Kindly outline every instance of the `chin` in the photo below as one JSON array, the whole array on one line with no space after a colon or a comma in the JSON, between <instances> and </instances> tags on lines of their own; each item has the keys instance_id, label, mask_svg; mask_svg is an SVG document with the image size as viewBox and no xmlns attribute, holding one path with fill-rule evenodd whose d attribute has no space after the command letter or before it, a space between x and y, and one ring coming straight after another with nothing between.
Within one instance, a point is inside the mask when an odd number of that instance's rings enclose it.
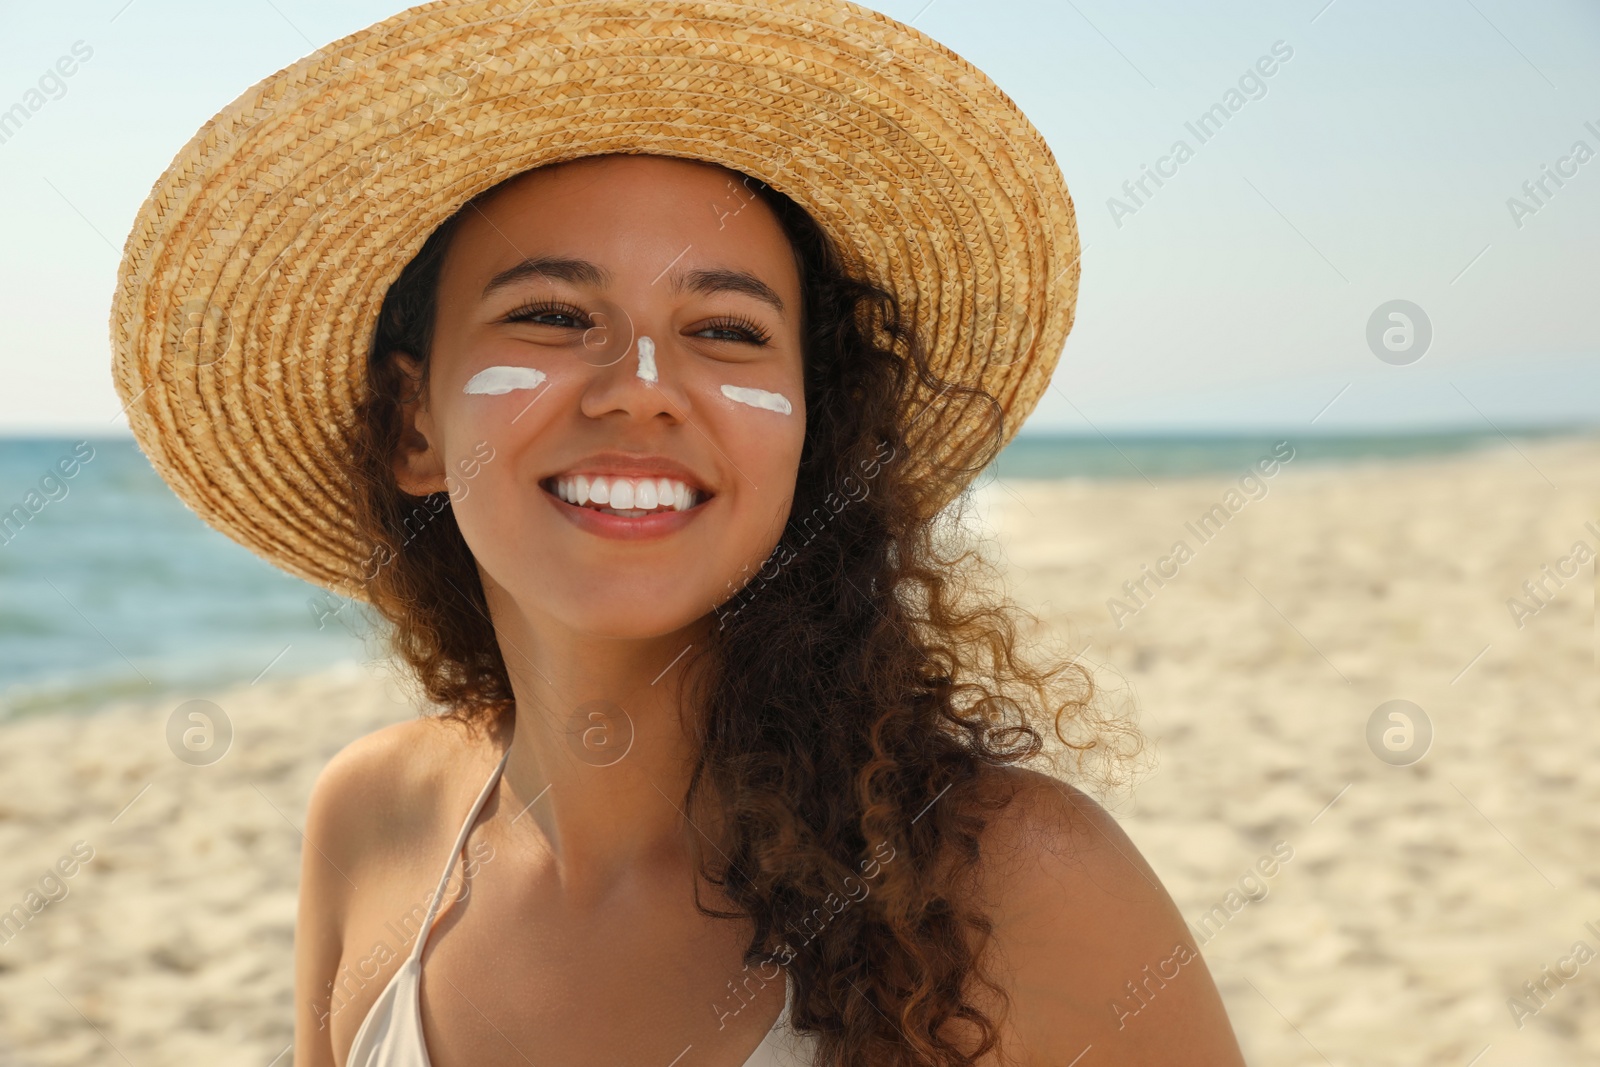
<instances>
[{"instance_id":1,"label":"chin","mask_svg":"<svg viewBox=\"0 0 1600 1067\"><path fill-rule=\"evenodd\" d=\"M547 586L529 596L537 614L551 619L563 628L593 637L620 640L647 640L673 634L690 627L711 613L715 599L708 593L702 597L684 593L681 589L672 591L644 589L637 586L607 590L591 590L553 599Z\"/></svg>"}]
</instances>

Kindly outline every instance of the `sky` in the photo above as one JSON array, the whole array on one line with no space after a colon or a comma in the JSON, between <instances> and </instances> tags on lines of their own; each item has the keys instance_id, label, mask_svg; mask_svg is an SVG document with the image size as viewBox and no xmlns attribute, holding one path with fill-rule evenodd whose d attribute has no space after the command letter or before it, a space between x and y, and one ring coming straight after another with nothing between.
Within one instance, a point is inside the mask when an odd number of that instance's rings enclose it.
<instances>
[{"instance_id":1,"label":"sky","mask_svg":"<svg viewBox=\"0 0 1600 1067\"><path fill-rule=\"evenodd\" d=\"M1023 432L1368 431L1600 425L1600 257L1600 6L1589 0L1413 0L1297 0L1279 3L1075 0L888 0L870 5L929 34L981 68L1023 109L1048 142L1075 201L1084 253L1077 316L1052 382ZM127 432L110 379L107 317L121 245L150 186L197 127L251 85L326 43L401 10L374 0L92 0L62 5L0 4L0 110L44 99L22 124L0 132L0 434ZM1219 130L1194 125L1216 103L1235 106Z\"/></svg>"}]
</instances>

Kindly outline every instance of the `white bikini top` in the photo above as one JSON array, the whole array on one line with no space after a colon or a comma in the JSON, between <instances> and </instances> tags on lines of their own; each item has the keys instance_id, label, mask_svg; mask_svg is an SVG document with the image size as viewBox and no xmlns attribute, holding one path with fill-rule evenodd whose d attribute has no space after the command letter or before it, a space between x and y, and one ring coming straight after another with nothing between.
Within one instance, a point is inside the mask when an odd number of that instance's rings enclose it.
<instances>
[{"instance_id":1,"label":"white bikini top","mask_svg":"<svg viewBox=\"0 0 1600 1067\"><path fill-rule=\"evenodd\" d=\"M478 796L462 826L410 954L375 1001L353 1040L346 1067L431 1067L422 1026L419 994L424 946L443 899L451 872L484 803L498 782L509 754L509 747ZM776 1022L742 1067L811 1067L815 1058L815 1036L794 1031L788 1024L794 989L785 972L786 1002Z\"/></svg>"}]
</instances>

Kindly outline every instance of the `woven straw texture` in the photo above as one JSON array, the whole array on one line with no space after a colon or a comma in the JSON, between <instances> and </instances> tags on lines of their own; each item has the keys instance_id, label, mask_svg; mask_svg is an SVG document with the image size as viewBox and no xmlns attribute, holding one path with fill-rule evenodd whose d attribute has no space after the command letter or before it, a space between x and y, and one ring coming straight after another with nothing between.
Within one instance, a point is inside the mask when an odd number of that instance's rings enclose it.
<instances>
[{"instance_id":1,"label":"woven straw texture","mask_svg":"<svg viewBox=\"0 0 1600 1067\"><path fill-rule=\"evenodd\" d=\"M362 559L338 465L361 392L374 323L386 291L432 230L478 192L538 165L603 153L647 153L715 161L768 183L806 207L836 241L852 269L897 293L941 376L983 386L999 402L1007 441L1046 387L1074 317L1080 251L1071 201L1050 149L1015 104L976 68L914 28L842 0L571 0L495 3L446 0L413 8L326 47L256 85L210 120L177 155L141 208L124 250L111 317L114 379L138 443L160 474L202 519L287 572L356 597ZM920 397L909 462L932 471L995 413Z\"/></svg>"}]
</instances>

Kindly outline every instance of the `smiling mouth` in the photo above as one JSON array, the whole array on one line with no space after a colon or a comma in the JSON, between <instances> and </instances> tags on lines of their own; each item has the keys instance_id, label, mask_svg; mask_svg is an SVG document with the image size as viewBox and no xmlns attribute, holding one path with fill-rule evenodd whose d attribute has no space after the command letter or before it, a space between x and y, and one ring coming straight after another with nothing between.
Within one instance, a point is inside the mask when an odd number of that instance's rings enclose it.
<instances>
[{"instance_id":1,"label":"smiling mouth","mask_svg":"<svg viewBox=\"0 0 1600 1067\"><path fill-rule=\"evenodd\" d=\"M543 489L567 504L610 515L633 518L691 510L708 500L712 495L678 480L664 477L647 478L576 474L550 477L539 483Z\"/></svg>"}]
</instances>

